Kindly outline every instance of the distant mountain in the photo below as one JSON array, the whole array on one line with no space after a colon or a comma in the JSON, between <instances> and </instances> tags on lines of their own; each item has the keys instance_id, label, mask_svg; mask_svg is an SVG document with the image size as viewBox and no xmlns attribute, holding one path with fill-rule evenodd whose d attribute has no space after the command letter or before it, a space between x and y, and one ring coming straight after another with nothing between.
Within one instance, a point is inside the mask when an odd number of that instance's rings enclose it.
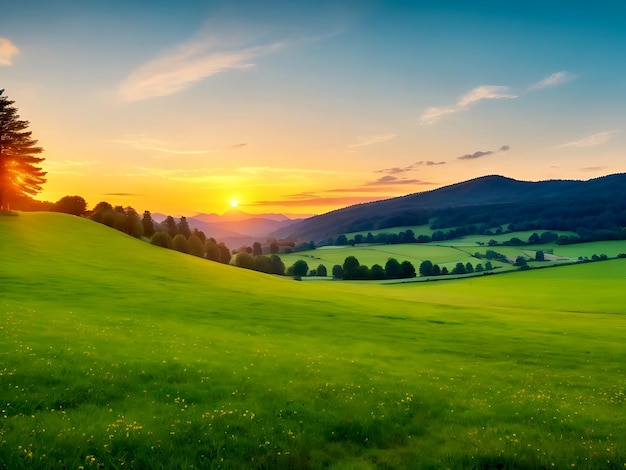
<instances>
[{"instance_id":1,"label":"distant mountain","mask_svg":"<svg viewBox=\"0 0 626 470\"><path fill-rule=\"evenodd\" d=\"M271 213L265 214L250 214L236 209L232 209L221 215L200 213L186 217L190 227L203 231L206 235L234 246L250 245L255 241L265 242L270 233L283 229L298 221L300 219L291 219L287 215ZM155 212L152 216L155 221L160 222L166 219L167 215ZM178 221L181 216L173 216Z\"/></svg>"},{"instance_id":2,"label":"distant mountain","mask_svg":"<svg viewBox=\"0 0 626 470\"><path fill-rule=\"evenodd\" d=\"M454 227L469 224L484 224L525 223L530 227L539 223L551 225L542 228L576 230L581 227L591 230L626 227L626 209L623 202L626 198L626 174L616 174L586 181L566 180L554 180L534 182L520 181L497 175L485 176L433 190L344 208L298 222L271 234L278 238L320 242L343 233L372 230L396 226L419 225L431 222L436 228Z\"/></svg>"}]
</instances>

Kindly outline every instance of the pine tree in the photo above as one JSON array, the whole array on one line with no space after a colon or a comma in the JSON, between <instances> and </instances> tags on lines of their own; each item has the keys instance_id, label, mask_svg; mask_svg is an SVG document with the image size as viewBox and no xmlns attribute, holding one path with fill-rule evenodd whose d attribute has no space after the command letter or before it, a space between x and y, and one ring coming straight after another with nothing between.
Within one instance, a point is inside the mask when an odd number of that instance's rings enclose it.
<instances>
[{"instance_id":1,"label":"pine tree","mask_svg":"<svg viewBox=\"0 0 626 470\"><path fill-rule=\"evenodd\" d=\"M41 185L46 182L45 173L38 165L45 159L37 156L44 150L36 146L37 140L32 139L32 132L26 130L29 125L28 121L20 120L17 109L13 106L14 102L3 96L4 89L0 89L0 210L9 210L9 200L11 196L33 196L42 190Z\"/></svg>"}]
</instances>

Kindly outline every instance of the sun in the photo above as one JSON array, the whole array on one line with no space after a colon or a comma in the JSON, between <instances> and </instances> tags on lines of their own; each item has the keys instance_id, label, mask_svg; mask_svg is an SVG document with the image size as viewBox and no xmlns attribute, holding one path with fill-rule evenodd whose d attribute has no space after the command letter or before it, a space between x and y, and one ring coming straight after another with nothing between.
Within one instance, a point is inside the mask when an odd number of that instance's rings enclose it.
<instances>
[{"instance_id":1,"label":"sun","mask_svg":"<svg viewBox=\"0 0 626 470\"><path fill-rule=\"evenodd\" d=\"M234 208L238 207L239 203L237 200L231 200L230 204L232 208Z\"/></svg>"}]
</instances>

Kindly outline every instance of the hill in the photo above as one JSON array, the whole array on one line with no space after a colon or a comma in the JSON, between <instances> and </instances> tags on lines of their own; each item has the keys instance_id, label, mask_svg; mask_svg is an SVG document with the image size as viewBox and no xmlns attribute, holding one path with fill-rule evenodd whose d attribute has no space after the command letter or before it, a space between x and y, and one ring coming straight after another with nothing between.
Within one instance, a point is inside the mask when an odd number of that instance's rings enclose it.
<instances>
[{"instance_id":1,"label":"hill","mask_svg":"<svg viewBox=\"0 0 626 470\"><path fill-rule=\"evenodd\" d=\"M601 229L611 230L626 226L626 207L622 202L626 196L626 174L616 174L585 181L556 180L533 182L519 181L501 176L485 176L430 191L348 207L298 222L273 234L277 237L319 242L342 233L372 230L396 226L420 225L432 222L435 229L470 224L482 224L486 226L496 226L509 223L524 224L530 229L535 227L554 230Z\"/></svg>"},{"instance_id":2,"label":"hill","mask_svg":"<svg viewBox=\"0 0 626 470\"><path fill-rule=\"evenodd\" d=\"M87 220L61 214L23 213L16 217L0 217L0 358L0 465L4 468L190 468L411 468L517 468L622 468L626 462L621 445L626 439L622 416L625 387L623 286L626 279L626 260L621 260L452 282L378 286L340 282L302 283L227 266L159 248Z\"/></svg>"}]
</instances>

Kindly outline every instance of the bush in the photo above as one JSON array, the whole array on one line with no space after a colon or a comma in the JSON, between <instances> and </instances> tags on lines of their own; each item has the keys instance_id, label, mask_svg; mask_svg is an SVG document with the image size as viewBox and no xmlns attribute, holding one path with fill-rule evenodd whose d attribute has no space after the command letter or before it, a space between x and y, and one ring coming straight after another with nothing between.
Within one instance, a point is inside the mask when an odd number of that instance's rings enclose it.
<instances>
[{"instance_id":1,"label":"bush","mask_svg":"<svg viewBox=\"0 0 626 470\"><path fill-rule=\"evenodd\" d=\"M172 240L172 249L184 253L189 253L189 245L188 241L185 237L185 236L181 234L177 234Z\"/></svg>"},{"instance_id":2,"label":"bush","mask_svg":"<svg viewBox=\"0 0 626 470\"><path fill-rule=\"evenodd\" d=\"M199 257L204 257L204 244L200 238L196 235L191 235L188 240L189 254Z\"/></svg>"},{"instance_id":3,"label":"bush","mask_svg":"<svg viewBox=\"0 0 626 470\"><path fill-rule=\"evenodd\" d=\"M255 262L254 261L254 257L249 253L245 252L241 252L236 254L235 261L235 265L242 268L249 269L254 269Z\"/></svg>"},{"instance_id":4,"label":"bush","mask_svg":"<svg viewBox=\"0 0 626 470\"><path fill-rule=\"evenodd\" d=\"M172 239L168 232L161 231L160 232L156 232L152 235L150 244L158 246L165 248L172 248Z\"/></svg>"},{"instance_id":5,"label":"bush","mask_svg":"<svg viewBox=\"0 0 626 470\"><path fill-rule=\"evenodd\" d=\"M87 204L84 198L80 196L65 196L55 203L53 207L53 211L58 212L70 214L80 216L84 214L87 208Z\"/></svg>"}]
</instances>

